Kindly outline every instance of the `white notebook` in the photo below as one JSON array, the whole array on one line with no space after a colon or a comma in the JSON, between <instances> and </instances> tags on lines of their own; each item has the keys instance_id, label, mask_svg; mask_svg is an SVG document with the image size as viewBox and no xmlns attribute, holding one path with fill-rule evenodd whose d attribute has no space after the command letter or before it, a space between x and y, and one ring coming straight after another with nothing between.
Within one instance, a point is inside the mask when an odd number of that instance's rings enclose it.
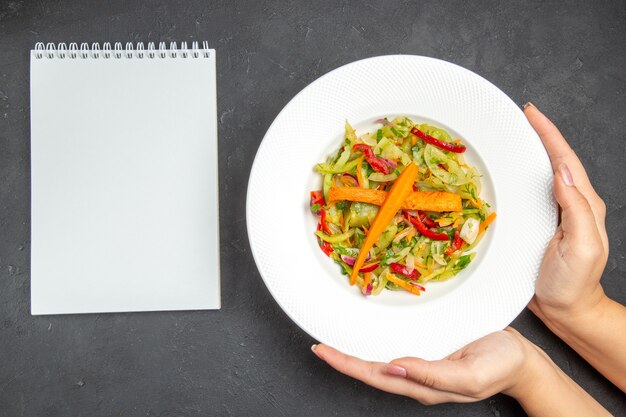
<instances>
[{"instance_id":1,"label":"white notebook","mask_svg":"<svg viewBox=\"0 0 626 417\"><path fill-rule=\"evenodd\" d=\"M218 210L218 174L215 53L205 42L203 46L180 44L115 45L37 44L31 55L31 314L50 314L207 309L220 309Z\"/></svg>"}]
</instances>

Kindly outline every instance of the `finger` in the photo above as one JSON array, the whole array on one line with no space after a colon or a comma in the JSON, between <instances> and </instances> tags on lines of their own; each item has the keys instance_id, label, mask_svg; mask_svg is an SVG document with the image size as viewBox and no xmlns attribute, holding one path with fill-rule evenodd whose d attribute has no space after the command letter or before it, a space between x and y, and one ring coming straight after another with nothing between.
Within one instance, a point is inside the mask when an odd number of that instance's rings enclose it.
<instances>
[{"instance_id":1,"label":"finger","mask_svg":"<svg viewBox=\"0 0 626 417\"><path fill-rule=\"evenodd\" d=\"M393 364L365 361L343 353L327 345L319 344L313 350L316 355L338 371L346 375L359 380L375 388L391 393L407 396L415 399L424 404L435 404L447 402L464 402L475 401L474 399L455 393L437 390L427 386L423 386L403 376L407 374L403 368Z\"/></svg>"},{"instance_id":2,"label":"finger","mask_svg":"<svg viewBox=\"0 0 626 417\"><path fill-rule=\"evenodd\" d=\"M562 210L561 219L561 227L564 240L572 241L582 246L592 248L594 242L600 243L601 239L597 228L595 219L590 205L585 197L574 184L567 165L564 162L558 169L554 183L554 191L555 197Z\"/></svg>"},{"instance_id":3,"label":"finger","mask_svg":"<svg viewBox=\"0 0 626 417\"><path fill-rule=\"evenodd\" d=\"M567 163L579 186L589 188L593 191L584 167L557 127L542 113L533 105L529 103L523 110L529 122L537 133L543 144L549 156L553 168L553 172L556 172L561 163Z\"/></svg>"},{"instance_id":4,"label":"finger","mask_svg":"<svg viewBox=\"0 0 626 417\"><path fill-rule=\"evenodd\" d=\"M514 328L510 326L508 326L504 329L503 330L504 332L508 332L522 338L524 337L521 333Z\"/></svg>"},{"instance_id":5,"label":"finger","mask_svg":"<svg viewBox=\"0 0 626 417\"><path fill-rule=\"evenodd\" d=\"M468 367L463 366L463 360L450 360L446 359L435 361L428 361L416 358L402 358L391 361L391 364L405 368L407 372L407 378L421 385L438 390L459 393L463 395L470 395L475 385L475 379Z\"/></svg>"},{"instance_id":6,"label":"finger","mask_svg":"<svg viewBox=\"0 0 626 417\"><path fill-rule=\"evenodd\" d=\"M608 251L608 238L606 234L605 221L606 209L604 203L596 192L591 183L584 167L575 153L568 144L556 126L533 105L530 103L524 108L524 112L531 125L536 131L540 138L550 158L553 170L556 174L559 166L564 163L568 166L575 184L588 201L592 209L605 251Z\"/></svg>"}]
</instances>

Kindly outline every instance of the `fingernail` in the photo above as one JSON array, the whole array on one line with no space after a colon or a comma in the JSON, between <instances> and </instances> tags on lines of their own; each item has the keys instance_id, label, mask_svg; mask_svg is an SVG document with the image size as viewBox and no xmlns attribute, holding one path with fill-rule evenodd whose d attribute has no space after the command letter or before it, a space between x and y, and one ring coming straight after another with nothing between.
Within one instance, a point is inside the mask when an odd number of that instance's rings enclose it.
<instances>
[{"instance_id":1,"label":"fingernail","mask_svg":"<svg viewBox=\"0 0 626 417\"><path fill-rule=\"evenodd\" d=\"M319 354L316 352L317 344L313 344L311 347L311 351L317 356L319 357Z\"/></svg>"},{"instance_id":2,"label":"fingernail","mask_svg":"<svg viewBox=\"0 0 626 417\"><path fill-rule=\"evenodd\" d=\"M522 107L524 111L527 107L531 106L532 107L536 107L532 104L534 103L531 103L530 101L526 103L522 106Z\"/></svg>"},{"instance_id":3,"label":"fingernail","mask_svg":"<svg viewBox=\"0 0 626 417\"><path fill-rule=\"evenodd\" d=\"M568 167L565 163L563 163L559 166L559 170L563 179L564 183L568 186L572 186L574 185L573 178L570 171Z\"/></svg>"},{"instance_id":4,"label":"fingernail","mask_svg":"<svg viewBox=\"0 0 626 417\"><path fill-rule=\"evenodd\" d=\"M395 365L389 363L385 369L385 372L390 375L404 378L407 376L407 372L405 368Z\"/></svg>"}]
</instances>

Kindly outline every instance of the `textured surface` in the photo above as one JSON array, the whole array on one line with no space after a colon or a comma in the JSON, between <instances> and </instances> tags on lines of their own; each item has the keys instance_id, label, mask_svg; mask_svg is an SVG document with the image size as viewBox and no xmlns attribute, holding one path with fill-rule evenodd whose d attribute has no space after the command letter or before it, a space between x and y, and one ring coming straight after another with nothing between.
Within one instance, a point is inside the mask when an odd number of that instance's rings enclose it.
<instances>
[{"instance_id":1,"label":"textured surface","mask_svg":"<svg viewBox=\"0 0 626 417\"><path fill-rule=\"evenodd\" d=\"M607 204L611 253L602 283L609 296L626 303L623 279L626 268L624 243L626 198L623 130L626 123L626 43L626 18L623 1L507 2L421 2L393 1L364 3L251 1L247 2L155 1L40 1L2 1L0 16L0 416L89 416L112 415L139 416L332 416L445 416L524 416L522 409L510 398L500 395L476 404L423 407L413 401L373 390L335 373L316 360L307 349L313 341L292 322L272 299L255 268L247 241L245 218L246 183L257 146L276 115L297 92L322 74L354 60L382 54L403 53L432 56L460 64L493 82L518 104L531 99L557 123L581 157L596 188ZM223 309L218 312L153 313L49 317L29 316L29 142L28 51L36 41L176 41L207 39L218 52L218 107L221 165L221 230ZM515 327L546 350L559 366L616 415L624 415L625 397L553 335L526 310L513 322Z\"/></svg>"},{"instance_id":2,"label":"textured surface","mask_svg":"<svg viewBox=\"0 0 626 417\"><path fill-rule=\"evenodd\" d=\"M441 359L468 343L508 325L528 303L534 291L534 281L544 249L556 229L557 213L551 190L552 170L544 148L519 108L503 93L484 79L460 67L440 60L408 55L389 55L358 61L334 70L313 83L289 102L270 127L257 154L250 177L247 205L247 223L251 247L258 267L271 292L290 317L313 337L345 352L369 360L384 361L414 355L427 359ZM384 116L392 118L394 114L417 115L440 126L444 124L461 136L471 149L465 155L471 165L481 162L479 169L484 176L482 197L500 214L497 221L477 250L478 255L472 265L456 278L443 282L428 284L426 293L418 298L405 292L383 292L380 296L364 298L356 287L350 288L335 266L316 249L313 218L306 206L309 190L321 188L320 175L313 172L312 166L325 159L324 150L336 148L341 142L345 118L356 125L358 136L373 129L362 125ZM285 224L308 226L291 228L288 248L283 246L285 236L274 231L276 223L266 221L266 213L273 211L275 202L267 197L279 182L284 189L295 190L281 197L281 221ZM518 221L531 211L535 212L533 225ZM417 322L421 331L408 334L405 330ZM511 247L517 247L515 259L509 256ZM506 155L524 164L510 164ZM303 270L295 281L292 270ZM303 289L303 282L314 283ZM354 317L369 317L355 322Z\"/></svg>"}]
</instances>

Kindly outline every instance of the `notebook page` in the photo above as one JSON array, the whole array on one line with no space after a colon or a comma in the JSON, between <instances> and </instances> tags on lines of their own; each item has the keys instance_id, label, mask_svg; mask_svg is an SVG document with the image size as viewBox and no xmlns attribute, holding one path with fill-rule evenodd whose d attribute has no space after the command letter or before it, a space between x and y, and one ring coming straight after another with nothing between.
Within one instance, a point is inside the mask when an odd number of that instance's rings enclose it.
<instances>
[{"instance_id":1,"label":"notebook page","mask_svg":"<svg viewBox=\"0 0 626 417\"><path fill-rule=\"evenodd\" d=\"M207 57L128 58L125 54L118 58L37 58L31 51L31 173L32 177L31 314L53 314L136 311L211 309L220 308L219 283L218 189L216 114L215 51L210 50Z\"/></svg>"}]
</instances>

